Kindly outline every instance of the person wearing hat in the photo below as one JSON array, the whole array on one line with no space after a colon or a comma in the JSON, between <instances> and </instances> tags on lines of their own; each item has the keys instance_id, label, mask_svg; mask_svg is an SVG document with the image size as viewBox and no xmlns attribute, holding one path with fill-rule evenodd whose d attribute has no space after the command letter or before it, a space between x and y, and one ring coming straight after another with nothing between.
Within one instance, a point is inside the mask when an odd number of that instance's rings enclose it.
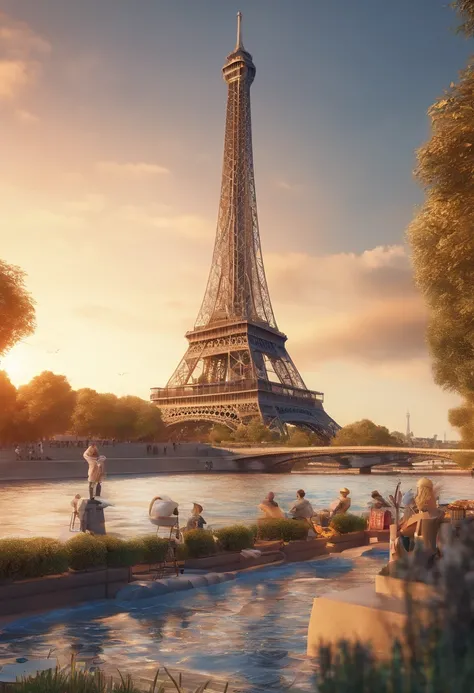
<instances>
[{"instance_id":1,"label":"person wearing hat","mask_svg":"<svg viewBox=\"0 0 474 693\"><path fill-rule=\"evenodd\" d=\"M342 514L346 513L349 509L351 505L351 499L349 498L350 490L344 487L339 490L339 498L332 502L330 507L330 511L331 517L337 514Z\"/></svg>"},{"instance_id":2,"label":"person wearing hat","mask_svg":"<svg viewBox=\"0 0 474 693\"><path fill-rule=\"evenodd\" d=\"M203 511L203 507L201 504L194 502L192 511L187 523L186 527L186 531L197 529L204 529L204 526L207 524L201 514Z\"/></svg>"}]
</instances>

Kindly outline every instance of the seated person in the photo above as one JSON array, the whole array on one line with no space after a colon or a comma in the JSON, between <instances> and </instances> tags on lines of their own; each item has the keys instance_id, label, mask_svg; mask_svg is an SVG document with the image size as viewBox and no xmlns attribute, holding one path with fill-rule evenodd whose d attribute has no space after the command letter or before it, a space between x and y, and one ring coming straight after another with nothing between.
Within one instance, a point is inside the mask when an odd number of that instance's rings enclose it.
<instances>
[{"instance_id":1,"label":"seated person","mask_svg":"<svg viewBox=\"0 0 474 693\"><path fill-rule=\"evenodd\" d=\"M201 514L203 511L203 506L198 503L194 502L192 511L187 523L186 527L186 531L198 529L204 529L204 526L207 524Z\"/></svg>"},{"instance_id":2,"label":"seated person","mask_svg":"<svg viewBox=\"0 0 474 693\"><path fill-rule=\"evenodd\" d=\"M348 497L350 493L349 489L345 487L340 489L340 493L339 498L332 502L330 508L330 513L331 517L338 514L342 514L346 513L349 509L351 505L351 499Z\"/></svg>"},{"instance_id":3,"label":"seated person","mask_svg":"<svg viewBox=\"0 0 474 693\"><path fill-rule=\"evenodd\" d=\"M264 517L260 519L279 519L284 518L284 514L278 504L274 499L276 495L272 492L269 492L264 500L259 504L258 509L262 512Z\"/></svg>"},{"instance_id":4,"label":"seated person","mask_svg":"<svg viewBox=\"0 0 474 693\"><path fill-rule=\"evenodd\" d=\"M427 520L437 520L441 521L445 513L437 507L437 500L432 481L427 478L420 478L417 484L417 493L415 497L415 501L417 512L408 517L408 519L402 522L400 529L400 538L405 550L409 550L411 544L410 539L417 536L417 532L420 526L420 521ZM430 543L434 545L437 543L432 537Z\"/></svg>"},{"instance_id":5,"label":"seated person","mask_svg":"<svg viewBox=\"0 0 474 693\"><path fill-rule=\"evenodd\" d=\"M309 522L314 513L312 506L309 501L305 497L305 491L301 489L296 494L297 498L296 502L290 510L289 512L293 520L305 520Z\"/></svg>"}]
</instances>

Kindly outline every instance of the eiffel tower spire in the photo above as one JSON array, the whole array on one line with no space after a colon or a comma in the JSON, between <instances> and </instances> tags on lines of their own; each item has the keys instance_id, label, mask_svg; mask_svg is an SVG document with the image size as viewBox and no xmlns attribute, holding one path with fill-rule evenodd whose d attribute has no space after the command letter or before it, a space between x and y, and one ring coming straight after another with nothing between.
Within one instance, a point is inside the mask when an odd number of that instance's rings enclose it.
<instances>
[{"instance_id":1,"label":"eiffel tower spire","mask_svg":"<svg viewBox=\"0 0 474 693\"><path fill-rule=\"evenodd\" d=\"M265 276L260 241L255 188L252 141L250 98L250 87L254 80L256 71L251 55L242 47L241 16L239 11L236 48L228 57L223 69L223 76L228 86L224 152L220 202L214 251L206 292L195 326L199 327L225 320L243 319L262 323L277 328Z\"/></svg>"},{"instance_id":2,"label":"eiffel tower spire","mask_svg":"<svg viewBox=\"0 0 474 693\"><path fill-rule=\"evenodd\" d=\"M240 11L237 16L237 38L235 50L229 54L222 70L228 89L221 190L216 235L211 268L203 301L193 330L186 334L189 344L187 351L165 388L152 388L151 399L161 410L163 419L168 425L193 420L204 420L224 423L233 429L257 416L275 430L283 431L286 423L303 425L319 433L322 438L329 439L339 427L324 411L322 393L308 390L285 347L287 336L278 330L272 307L264 270L258 223L253 160L250 100L250 91L256 72L252 57L243 46L241 25L242 17Z\"/></svg>"}]
</instances>

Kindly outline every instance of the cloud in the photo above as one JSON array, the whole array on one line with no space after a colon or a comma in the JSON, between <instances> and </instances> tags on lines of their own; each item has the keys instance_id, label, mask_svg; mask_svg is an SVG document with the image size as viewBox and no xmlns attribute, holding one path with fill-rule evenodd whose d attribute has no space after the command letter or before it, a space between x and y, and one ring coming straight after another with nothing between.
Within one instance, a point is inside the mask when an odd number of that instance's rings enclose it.
<instances>
[{"instance_id":1,"label":"cloud","mask_svg":"<svg viewBox=\"0 0 474 693\"><path fill-rule=\"evenodd\" d=\"M326 306L330 305L345 306L365 300L372 300L374 296L401 297L411 297L417 295L409 259L403 246L381 246L360 253L344 253L322 256L313 256L303 253L271 254L267 256L266 267L272 289L272 295L283 302L296 302L307 301L315 305ZM331 303L327 303L330 296Z\"/></svg>"},{"instance_id":2,"label":"cloud","mask_svg":"<svg viewBox=\"0 0 474 693\"><path fill-rule=\"evenodd\" d=\"M4 13L0 12L0 101L9 102L15 101L25 89L36 81L41 70L41 59L50 52L51 46L45 39L37 34L25 23L17 21Z\"/></svg>"},{"instance_id":3,"label":"cloud","mask_svg":"<svg viewBox=\"0 0 474 693\"><path fill-rule=\"evenodd\" d=\"M289 191L293 190L295 186L294 186L283 180L280 180L275 183L276 187L285 190Z\"/></svg>"},{"instance_id":4,"label":"cloud","mask_svg":"<svg viewBox=\"0 0 474 693\"><path fill-rule=\"evenodd\" d=\"M27 63L20 61L4 60L0 60L0 100L9 101L13 100L18 94L32 79L31 68Z\"/></svg>"},{"instance_id":5,"label":"cloud","mask_svg":"<svg viewBox=\"0 0 474 693\"><path fill-rule=\"evenodd\" d=\"M303 368L313 368L323 361L345 361L379 363L393 363L427 358L427 351L425 341L426 315L423 301L414 284L409 258L402 245L369 249L359 254L345 253L323 256L312 256L304 253L274 254L269 256L267 264L270 288L276 304L280 304L276 318L286 320L291 327L292 351ZM303 315L311 316L309 320L302 320Z\"/></svg>"},{"instance_id":6,"label":"cloud","mask_svg":"<svg viewBox=\"0 0 474 693\"><path fill-rule=\"evenodd\" d=\"M101 327L107 332L106 328L110 328L129 331L131 330L152 331L157 331L159 324L155 318L148 318L134 314L130 314L125 311L106 306L94 304L87 304L73 308L73 314L77 317Z\"/></svg>"},{"instance_id":7,"label":"cloud","mask_svg":"<svg viewBox=\"0 0 474 693\"><path fill-rule=\"evenodd\" d=\"M121 162L109 160L110 161L100 161L96 163L96 168L100 173L119 177L135 178L139 179L152 176L169 174L170 172L168 168L156 164L141 162Z\"/></svg>"},{"instance_id":8,"label":"cloud","mask_svg":"<svg viewBox=\"0 0 474 693\"><path fill-rule=\"evenodd\" d=\"M396 362L423 359L427 354L425 338L426 320L425 308L419 299L410 301L394 300L387 302L378 302L371 306L352 315L345 315L319 320L311 335L297 341L294 351L298 356L298 362L304 362L306 369L326 361L354 361L370 363Z\"/></svg>"},{"instance_id":9,"label":"cloud","mask_svg":"<svg viewBox=\"0 0 474 693\"><path fill-rule=\"evenodd\" d=\"M119 216L125 221L136 226L140 225L165 232L169 231L173 235L178 237L196 241L209 240L213 235L215 231L214 225L205 218L195 214L170 214L171 209L165 205L160 205L152 209L136 206L123 206L119 211Z\"/></svg>"},{"instance_id":10,"label":"cloud","mask_svg":"<svg viewBox=\"0 0 474 693\"><path fill-rule=\"evenodd\" d=\"M39 118L34 114L27 110L22 109L18 109L15 113L16 116L19 121L26 125L33 125L39 122Z\"/></svg>"}]
</instances>

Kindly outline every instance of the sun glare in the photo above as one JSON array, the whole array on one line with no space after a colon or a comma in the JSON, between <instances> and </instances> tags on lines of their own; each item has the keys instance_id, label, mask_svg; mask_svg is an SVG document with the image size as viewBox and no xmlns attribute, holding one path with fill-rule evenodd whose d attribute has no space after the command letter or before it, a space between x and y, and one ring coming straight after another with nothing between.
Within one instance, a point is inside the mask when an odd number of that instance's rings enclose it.
<instances>
[{"instance_id":1,"label":"sun glare","mask_svg":"<svg viewBox=\"0 0 474 693\"><path fill-rule=\"evenodd\" d=\"M31 377L30 372L32 367L31 360L31 354L27 354L27 347L20 344L9 352L6 356L0 359L0 370L5 370L12 383L17 387L29 381Z\"/></svg>"}]
</instances>

